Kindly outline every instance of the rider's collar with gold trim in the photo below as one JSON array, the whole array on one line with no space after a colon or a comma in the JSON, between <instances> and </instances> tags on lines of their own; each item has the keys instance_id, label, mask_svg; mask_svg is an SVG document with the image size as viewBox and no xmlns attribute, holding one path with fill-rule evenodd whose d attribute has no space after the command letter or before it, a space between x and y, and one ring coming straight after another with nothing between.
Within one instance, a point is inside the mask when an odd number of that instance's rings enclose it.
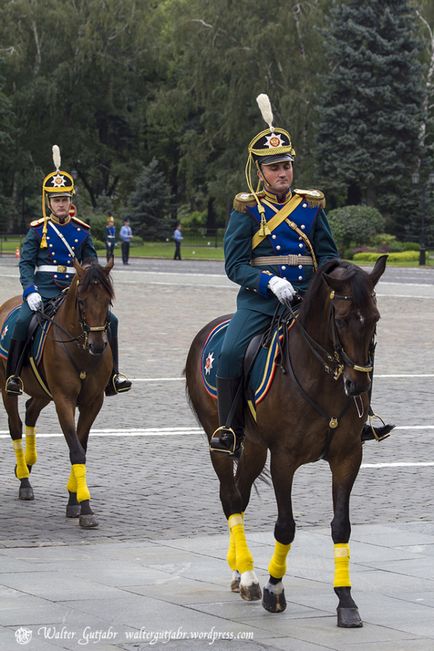
<instances>
[{"instance_id":1,"label":"rider's collar with gold trim","mask_svg":"<svg viewBox=\"0 0 434 651\"><path fill-rule=\"evenodd\" d=\"M60 221L52 212L49 217L49 219L53 222L58 225L63 226L67 224L71 221L71 216L69 215L68 214L64 221Z\"/></svg>"},{"instance_id":2,"label":"rider's collar with gold trim","mask_svg":"<svg viewBox=\"0 0 434 651\"><path fill-rule=\"evenodd\" d=\"M266 189L264 189L264 196L260 198L265 199L272 203L283 205L287 203L291 198L292 197L292 193L291 189L287 192L283 199L284 200L280 200L276 194L272 193Z\"/></svg>"}]
</instances>

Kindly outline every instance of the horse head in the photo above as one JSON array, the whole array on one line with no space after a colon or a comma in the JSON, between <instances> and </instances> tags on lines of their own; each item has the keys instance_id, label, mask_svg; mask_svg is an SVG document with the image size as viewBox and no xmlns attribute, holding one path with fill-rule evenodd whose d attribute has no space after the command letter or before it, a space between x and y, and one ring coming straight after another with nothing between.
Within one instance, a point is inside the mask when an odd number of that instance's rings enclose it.
<instances>
[{"instance_id":1,"label":"horse head","mask_svg":"<svg viewBox=\"0 0 434 651\"><path fill-rule=\"evenodd\" d=\"M339 358L343 374L344 388L347 395L356 396L369 390L371 384L372 358L376 325L380 317L377 307L374 288L385 269L387 255L383 255L377 259L376 263L371 273L367 273L359 267L346 263L341 263L329 272L323 272L322 277L326 285L331 310L330 314L331 330L335 355Z\"/></svg>"},{"instance_id":2,"label":"horse head","mask_svg":"<svg viewBox=\"0 0 434 651\"><path fill-rule=\"evenodd\" d=\"M114 294L110 273L114 261L112 257L105 268L94 262L82 264L74 260L77 277L76 284L76 303L81 325L84 335L84 347L93 355L102 355L108 343L107 333L108 323L108 313Z\"/></svg>"}]
</instances>

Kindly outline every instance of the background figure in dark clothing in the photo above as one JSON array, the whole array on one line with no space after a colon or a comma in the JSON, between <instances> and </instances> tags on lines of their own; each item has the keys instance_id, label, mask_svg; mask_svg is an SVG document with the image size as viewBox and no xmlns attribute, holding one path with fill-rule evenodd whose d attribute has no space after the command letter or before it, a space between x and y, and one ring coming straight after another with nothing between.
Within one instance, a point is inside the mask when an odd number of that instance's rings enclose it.
<instances>
[{"instance_id":1,"label":"background figure in dark clothing","mask_svg":"<svg viewBox=\"0 0 434 651\"><path fill-rule=\"evenodd\" d=\"M132 228L131 230L129 219L126 217L123 221L123 226L121 227L120 234L121 243L122 257L123 264L129 264L129 256L130 242L132 238Z\"/></svg>"},{"instance_id":2,"label":"background figure in dark clothing","mask_svg":"<svg viewBox=\"0 0 434 651\"><path fill-rule=\"evenodd\" d=\"M181 231L181 224L178 222L175 227L174 233L173 234L173 238L175 242L175 247L174 260L181 260L181 242L183 238Z\"/></svg>"},{"instance_id":3,"label":"background figure in dark clothing","mask_svg":"<svg viewBox=\"0 0 434 651\"><path fill-rule=\"evenodd\" d=\"M114 251L116 236L116 230L113 216L109 215L107 219L107 224L105 229L105 233L106 255L107 261L109 261L111 257L114 257Z\"/></svg>"}]
</instances>

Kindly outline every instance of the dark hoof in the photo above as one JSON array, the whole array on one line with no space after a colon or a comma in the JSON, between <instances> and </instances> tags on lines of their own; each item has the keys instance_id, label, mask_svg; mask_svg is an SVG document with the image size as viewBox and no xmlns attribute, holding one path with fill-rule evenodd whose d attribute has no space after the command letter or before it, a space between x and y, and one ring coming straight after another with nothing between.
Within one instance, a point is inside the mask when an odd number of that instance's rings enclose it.
<instances>
[{"instance_id":1,"label":"dark hoof","mask_svg":"<svg viewBox=\"0 0 434 651\"><path fill-rule=\"evenodd\" d=\"M239 573L238 572L234 572L232 579L230 588L232 592L237 593L241 592L240 591L240 584L241 578Z\"/></svg>"},{"instance_id":2,"label":"dark hoof","mask_svg":"<svg viewBox=\"0 0 434 651\"><path fill-rule=\"evenodd\" d=\"M255 601L260 600L262 595L260 585L255 583L248 586L244 586L240 584L240 595L243 600L250 601Z\"/></svg>"},{"instance_id":3,"label":"dark hoof","mask_svg":"<svg viewBox=\"0 0 434 651\"><path fill-rule=\"evenodd\" d=\"M265 586L263 593L262 605L266 611L273 613L283 612L286 608L286 600L283 587L280 593L274 593Z\"/></svg>"},{"instance_id":4,"label":"dark hoof","mask_svg":"<svg viewBox=\"0 0 434 651\"><path fill-rule=\"evenodd\" d=\"M76 518L80 516L81 508L79 504L74 505L70 505L68 504L66 508L66 517L69 518Z\"/></svg>"},{"instance_id":5,"label":"dark hoof","mask_svg":"<svg viewBox=\"0 0 434 651\"><path fill-rule=\"evenodd\" d=\"M80 527L88 529L98 527L98 522L94 514L85 514L79 516L79 523Z\"/></svg>"},{"instance_id":6,"label":"dark hoof","mask_svg":"<svg viewBox=\"0 0 434 651\"><path fill-rule=\"evenodd\" d=\"M363 623L360 617L358 607L345 608L339 607L337 609L337 626L345 628L358 628L363 627Z\"/></svg>"},{"instance_id":7,"label":"dark hoof","mask_svg":"<svg viewBox=\"0 0 434 651\"><path fill-rule=\"evenodd\" d=\"M34 494L33 490L31 486L27 486L23 487L20 487L19 492L19 498L20 500L29 501L34 500Z\"/></svg>"}]
</instances>

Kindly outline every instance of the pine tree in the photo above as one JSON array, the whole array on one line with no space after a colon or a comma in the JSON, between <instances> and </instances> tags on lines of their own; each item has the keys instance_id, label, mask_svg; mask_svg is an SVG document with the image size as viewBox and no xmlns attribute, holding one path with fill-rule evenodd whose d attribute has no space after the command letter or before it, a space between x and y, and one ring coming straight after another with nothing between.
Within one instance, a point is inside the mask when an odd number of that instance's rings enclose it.
<instances>
[{"instance_id":1,"label":"pine tree","mask_svg":"<svg viewBox=\"0 0 434 651\"><path fill-rule=\"evenodd\" d=\"M13 177L10 172L10 168L12 159L14 126L14 117L11 106L10 100L3 91L4 80L0 68L0 233L7 231L10 225L15 212L13 199L12 195L13 191Z\"/></svg>"},{"instance_id":2,"label":"pine tree","mask_svg":"<svg viewBox=\"0 0 434 651\"><path fill-rule=\"evenodd\" d=\"M407 0L350 0L349 3L335 5L330 13L330 26L326 49L330 71L324 80L324 89L319 109L318 152L319 168L326 189L333 194L337 203L365 203L379 209L387 219L389 229L396 234L403 234L404 226L414 213L410 175L416 166L420 152L418 143L423 95L422 67L419 60L420 45L415 30L416 12Z\"/></svg>"},{"instance_id":3,"label":"pine tree","mask_svg":"<svg viewBox=\"0 0 434 651\"><path fill-rule=\"evenodd\" d=\"M154 157L149 164L145 166L137 178L134 191L130 198L129 212L133 233L142 237L147 240L154 240L168 237L171 223L169 212L170 195L167 181L162 171L160 171L158 162Z\"/></svg>"}]
</instances>

